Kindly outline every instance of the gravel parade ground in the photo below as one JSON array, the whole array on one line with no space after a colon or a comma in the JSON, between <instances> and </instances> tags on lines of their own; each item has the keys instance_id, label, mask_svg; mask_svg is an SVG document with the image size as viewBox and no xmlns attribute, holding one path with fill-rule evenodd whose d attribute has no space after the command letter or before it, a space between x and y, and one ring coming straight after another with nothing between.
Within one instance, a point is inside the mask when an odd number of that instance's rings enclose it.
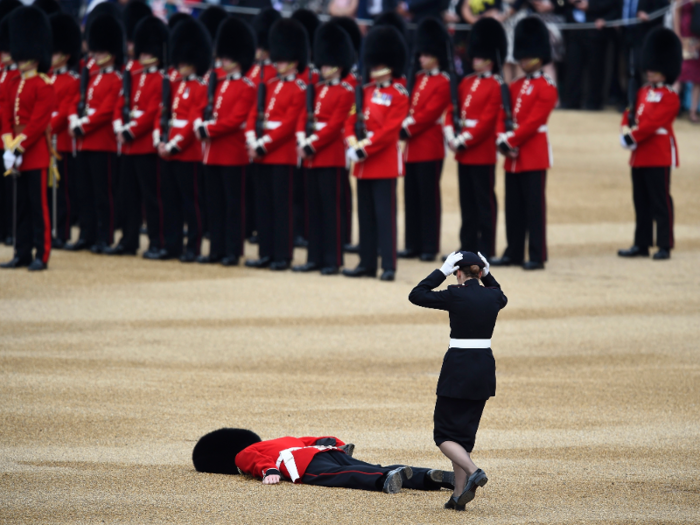
<instances>
[{"instance_id":1,"label":"gravel parade ground","mask_svg":"<svg viewBox=\"0 0 700 525\"><path fill-rule=\"evenodd\" d=\"M545 271L527 273L517 267L492 269L510 302L499 318L493 339L498 385L497 395L487 403L472 458L490 479L463 514L441 508L450 493L403 490L398 495L298 485L265 486L250 478L196 473L190 455L199 436L222 426L250 428L266 440L286 435L335 435L356 445L355 457L372 462L452 469L432 441L432 416L437 378L449 338L448 314L416 308L406 299L412 287L439 265L400 260L395 282L180 263L53 251L47 272L0 270L0 523L36 524L89 523L355 524L700 523L700 134L686 119L675 124L682 166L671 175L676 214L676 246L670 261L621 260L615 252L632 244L634 215L627 153L619 147L617 114L556 111L548 124L556 163L548 174L548 238L551 256ZM458 248L459 217L456 166L449 158L443 172L443 254ZM499 254L505 246L503 207L503 171L498 167ZM399 213L399 248L403 246L403 214ZM296 250L295 265L305 262L306 250ZM9 260L12 249L1 246L0 260ZM355 267L358 256L348 254L345 266ZM257 247L247 245L247 256L256 255Z\"/></svg>"}]
</instances>

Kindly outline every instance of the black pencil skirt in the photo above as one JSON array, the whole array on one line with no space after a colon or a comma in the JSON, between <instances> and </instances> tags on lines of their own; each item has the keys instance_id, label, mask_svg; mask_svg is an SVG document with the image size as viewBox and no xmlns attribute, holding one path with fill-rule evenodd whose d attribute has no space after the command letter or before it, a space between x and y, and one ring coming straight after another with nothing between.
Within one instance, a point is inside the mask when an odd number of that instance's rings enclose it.
<instances>
[{"instance_id":1,"label":"black pencil skirt","mask_svg":"<svg viewBox=\"0 0 700 525\"><path fill-rule=\"evenodd\" d=\"M434 440L437 446L447 441L457 442L468 452L472 452L475 442L476 435L485 404L487 400L460 399L442 396L438 396L434 413Z\"/></svg>"}]
</instances>

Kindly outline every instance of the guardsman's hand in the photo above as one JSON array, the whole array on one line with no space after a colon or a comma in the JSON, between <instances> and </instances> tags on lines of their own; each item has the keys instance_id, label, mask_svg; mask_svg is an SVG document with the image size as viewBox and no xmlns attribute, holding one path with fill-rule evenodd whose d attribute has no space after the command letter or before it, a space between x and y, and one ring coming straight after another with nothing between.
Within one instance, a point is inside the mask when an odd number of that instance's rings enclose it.
<instances>
[{"instance_id":1,"label":"guardsman's hand","mask_svg":"<svg viewBox=\"0 0 700 525\"><path fill-rule=\"evenodd\" d=\"M483 269L482 270L482 278L486 276L490 273L490 265L487 259L479 252L477 252L478 256L481 258L485 265Z\"/></svg>"},{"instance_id":2,"label":"guardsman's hand","mask_svg":"<svg viewBox=\"0 0 700 525\"><path fill-rule=\"evenodd\" d=\"M455 271L457 267L457 263L462 260L464 254L457 252L453 252L448 255L445 261L440 270L446 277Z\"/></svg>"},{"instance_id":3,"label":"guardsman's hand","mask_svg":"<svg viewBox=\"0 0 700 525\"><path fill-rule=\"evenodd\" d=\"M166 159L170 157L170 153L167 149L166 144L165 144L161 142L161 143L158 144L158 153L161 157L162 158Z\"/></svg>"},{"instance_id":4,"label":"guardsman's hand","mask_svg":"<svg viewBox=\"0 0 700 525\"><path fill-rule=\"evenodd\" d=\"M275 474L267 476L262 480L262 483L268 485L275 484L279 484L281 479L282 478L278 475L273 475Z\"/></svg>"}]
</instances>

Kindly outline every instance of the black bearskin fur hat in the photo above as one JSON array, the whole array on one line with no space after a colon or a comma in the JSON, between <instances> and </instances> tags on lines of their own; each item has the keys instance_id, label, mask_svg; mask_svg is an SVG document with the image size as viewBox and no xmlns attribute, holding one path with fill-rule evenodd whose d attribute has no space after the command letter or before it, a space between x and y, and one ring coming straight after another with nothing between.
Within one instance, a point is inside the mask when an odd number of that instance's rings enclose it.
<instances>
[{"instance_id":1,"label":"black bearskin fur hat","mask_svg":"<svg viewBox=\"0 0 700 525\"><path fill-rule=\"evenodd\" d=\"M195 469L200 472L235 475L239 473L235 463L235 456L244 449L253 444L260 442L261 438L251 430L230 428L222 428L209 433L199 439L193 450L192 457Z\"/></svg>"},{"instance_id":2,"label":"black bearskin fur hat","mask_svg":"<svg viewBox=\"0 0 700 525\"><path fill-rule=\"evenodd\" d=\"M108 52L115 57L115 67L119 68L123 64L125 43L124 40L124 31L120 22L113 16L109 14L103 14L96 17L91 23L88 38L88 49L92 52Z\"/></svg>"},{"instance_id":3,"label":"black bearskin fur hat","mask_svg":"<svg viewBox=\"0 0 700 525\"><path fill-rule=\"evenodd\" d=\"M67 66L72 69L79 64L81 56L81 51L82 37L79 25L72 16L66 13L55 13L49 17L52 32L53 42L52 53L60 53L70 56Z\"/></svg>"},{"instance_id":4,"label":"black bearskin fur hat","mask_svg":"<svg viewBox=\"0 0 700 525\"><path fill-rule=\"evenodd\" d=\"M359 60L362 43L362 34L356 21L350 17L344 16L342 17L333 17L330 22L338 25L344 29L350 37L357 57L355 61Z\"/></svg>"},{"instance_id":5,"label":"black bearskin fur hat","mask_svg":"<svg viewBox=\"0 0 700 525\"><path fill-rule=\"evenodd\" d=\"M450 37L441 21L433 17L428 17L421 21L418 27L416 37L416 55L422 54L426 54L434 56L438 58L441 70L445 71L448 70L448 59L447 46L451 44Z\"/></svg>"},{"instance_id":6,"label":"black bearskin fur hat","mask_svg":"<svg viewBox=\"0 0 700 525\"><path fill-rule=\"evenodd\" d=\"M86 20L83 38L87 41L89 38L89 31L94 20L99 16L105 14L111 15L120 22L123 20L123 11L119 4L115 2L106 1L98 4L88 13Z\"/></svg>"},{"instance_id":7,"label":"black bearskin fur hat","mask_svg":"<svg viewBox=\"0 0 700 525\"><path fill-rule=\"evenodd\" d=\"M141 0L131 0L125 7L123 13L123 20L125 32L125 37L128 42L134 42L135 29L140 21L145 18L152 15L152 10L146 3Z\"/></svg>"},{"instance_id":8,"label":"black bearskin fur hat","mask_svg":"<svg viewBox=\"0 0 700 525\"><path fill-rule=\"evenodd\" d=\"M171 32L180 22L192 18L191 15L185 13L179 12L175 12L168 20L168 27Z\"/></svg>"},{"instance_id":9,"label":"black bearskin fur hat","mask_svg":"<svg viewBox=\"0 0 700 525\"><path fill-rule=\"evenodd\" d=\"M643 70L659 72L664 75L666 84L673 84L677 79L680 74L683 60L682 45L680 40L674 31L663 27L659 27L649 32L643 43L641 63Z\"/></svg>"},{"instance_id":10,"label":"black bearskin fur hat","mask_svg":"<svg viewBox=\"0 0 700 525\"><path fill-rule=\"evenodd\" d=\"M15 9L24 5L18 0L0 0L0 51L9 52L10 48L9 31L9 18L7 15Z\"/></svg>"},{"instance_id":11,"label":"black bearskin fur hat","mask_svg":"<svg viewBox=\"0 0 700 525\"><path fill-rule=\"evenodd\" d=\"M238 63L241 69L241 72L244 76L252 66L255 60L256 46L255 36L252 27L245 21L234 17L230 17L220 25L215 47L215 55L219 58L228 58Z\"/></svg>"},{"instance_id":12,"label":"black bearskin fur hat","mask_svg":"<svg viewBox=\"0 0 700 525\"><path fill-rule=\"evenodd\" d=\"M188 19L181 22L173 29L170 40L170 64L176 68L181 64L189 64L195 66L197 76L204 76L211 64L212 50L211 41L207 30L200 22L194 19Z\"/></svg>"},{"instance_id":13,"label":"black bearskin fur hat","mask_svg":"<svg viewBox=\"0 0 700 525\"><path fill-rule=\"evenodd\" d=\"M514 36L514 59L519 60L529 58L539 58L543 65L548 64L551 60L551 48L549 32L543 21L538 16L528 16L518 22L515 29Z\"/></svg>"},{"instance_id":14,"label":"black bearskin fur hat","mask_svg":"<svg viewBox=\"0 0 700 525\"><path fill-rule=\"evenodd\" d=\"M392 26L375 26L368 34L365 41L364 50L364 63L368 70L380 65L385 65L391 69L393 78L399 78L403 75L406 63L407 54L406 45L404 40L396 28Z\"/></svg>"},{"instance_id":15,"label":"black bearskin fur hat","mask_svg":"<svg viewBox=\"0 0 700 525\"><path fill-rule=\"evenodd\" d=\"M47 73L51 67L52 49L52 42L51 27L47 15L41 9L31 6L23 6L13 11L9 19L10 53L14 62L18 63L22 61L33 60L38 61L38 72Z\"/></svg>"},{"instance_id":16,"label":"black bearskin fur hat","mask_svg":"<svg viewBox=\"0 0 700 525\"><path fill-rule=\"evenodd\" d=\"M385 11L378 16L374 23L373 27L384 26L390 26L395 27L407 43L407 36L408 28L405 19L395 11Z\"/></svg>"},{"instance_id":17,"label":"black bearskin fur hat","mask_svg":"<svg viewBox=\"0 0 700 525\"><path fill-rule=\"evenodd\" d=\"M329 22L322 25L316 33L314 47L315 65L320 68L322 66L333 66L341 68L341 78L346 77L356 60L355 56L355 51L349 36L343 28L338 24Z\"/></svg>"},{"instance_id":18,"label":"black bearskin fur hat","mask_svg":"<svg viewBox=\"0 0 700 525\"><path fill-rule=\"evenodd\" d=\"M270 29L269 38L269 43L270 59L274 62L289 62L298 61L297 71L301 72L305 70L308 64L308 52L309 46L308 35L302 24L296 20L289 18L283 18L274 23Z\"/></svg>"},{"instance_id":19,"label":"black bearskin fur hat","mask_svg":"<svg viewBox=\"0 0 700 525\"><path fill-rule=\"evenodd\" d=\"M273 8L266 8L259 12L252 20L252 26L255 32L257 44L258 48L268 51L270 49L269 38L270 29L275 22L281 18L281 14Z\"/></svg>"},{"instance_id":20,"label":"black bearskin fur hat","mask_svg":"<svg viewBox=\"0 0 700 525\"><path fill-rule=\"evenodd\" d=\"M57 0L34 0L32 6L36 7L44 11L47 15L51 15L58 12L62 11L60 4Z\"/></svg>"},{"instance_id":21,"label":"black bearskin fur hat","mask_svg":"<svg viewBox=\"0 0 700 525\"><path fill-rule=\"evenodd\" d=\"M303 9L298 9L293 12L290 18L299 21L306 30L311 48L311 56L309 60L313 61L314 53L313 44L316 32L321 24L321 23L317 15L311 10L301 8Z\"/></svg>"},{"instance_id":22,"label":"black bearskin fur hat","mask_svg":"<svg viewBox=\"0 0 700 525\"><path fill-rule=\"evenodd\" d=\"M134 59L138 60L141 53L146 53L158 58L161 68L164 63L164 47L168 40L169 33L166 25L158 18L154 16L148 16L140 21L137 25L134 32Z\"/></svg>"},{"instance_id":23,"label":"black bearskin fur hat","mask_svg":"<svg viewBox=\"0 0 700 525\"><path fill-rule=\"evenodd\" d=\"M203 11L198 18L198 19L205 27L209 33L212 42L214 42L217 36L217 32L220 26L230 15L220 6L212 5Z\"/></svg>"},{"instance_id":24,"label":"black bearskin fur hat","mask_svg":"<svg viewBox=\"0 0 700 525\"><path fill-rule=\"evenodd\" d=\"M468 52L470 57L491 60L494 65L494 72L499 73L497 66L498 63L503 64L506 58L507 50L507 40L505 31L501 23L493 18L485 17L478 20L472 28L470 36ZM497 52L499 56L497 61Z\"/></svg>"}]
</instances>

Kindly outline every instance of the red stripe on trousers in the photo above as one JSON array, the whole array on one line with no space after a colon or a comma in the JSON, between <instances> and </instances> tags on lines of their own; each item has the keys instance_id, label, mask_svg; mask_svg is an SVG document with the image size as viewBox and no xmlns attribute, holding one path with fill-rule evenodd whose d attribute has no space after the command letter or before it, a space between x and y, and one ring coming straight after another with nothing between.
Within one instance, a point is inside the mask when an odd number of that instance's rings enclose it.
<instances>
[{"instance_id":1,"label":"red stripe on trousers","mask_svg":"<svg viewBox=\"0 0 700 525\"><path fill-rule=\"evenodd\" d=\"M110 209L108 244L113 244L114 226L114 205L112 191L112 169L111 153L107 153L108 165L108 193L109 211Z\"/></svg>"},{"instance_id":2,"label":"red stripe on trousers","mask_svg":"<svg viewBox=\"0 0 700 525\"><path fill-rule=\"evenodd\" d=\"M293 179L293 175L294 167L290 166L289 171L289 233L289 252L293 260L294 247L293 224L293 198L294 192Z\"/></svg>"},{"instance_id":3,"label":"red stripe on trousers","mask_svg":"<svg viewBox=\"0 0 700 525\"><path fill-rule=\"evenodd\" d=\"M64 151L64 165L63 180L64 196L66 204L65 237L67 241L70 241L71 234L70 229L70 218L71 214L70 199L68 185L68 170L67 163L66 154Z\"/></svg>"},{"instance_id":4,"label":"red stripe on trousers","mask_svg":"<svg viewBox=\"0 0 700 525\"><path fill-rule=\"evenodd\" d=\"M342 250L341 227L341 204L340 193L342 181L341 178L341 169L336 167L336 179L337 183L336 194L336 246L337 266L341 265Z\"/></svg>"},{"instance_id":5,"label":"red stripe on trousers","mask_svg":"<svg viewBox=\"0 0 700 525\"><path fill-rule=\"evenodd\" d=\"M201 213L199 205L198 185L198 181L197 164L193 162L193 172L194 194L194 202L195 212L197 220L197 245L194 251L195 255L199 255L202 239L202 228ZM190 251L192 250L188 242L187 250ZM190 227L188 223L188 231Z\"/></svg>"},{"instance_id":6,"label":"red stripe on trousers","mask_svg":"<svg viewBox=\"0 0 700 525\"><path fill-rule=\"evenodd\" d=\"M491 257L495 255L496 251L496 235L497 219L495 197L495 165L493 165L491 171L489 179L489 190L490 196L489 198L491 210L492 234L489 240L490 247L491 253L487 256Z\"/></svg>"},{"instance_id":7,"label":"red stripe on trousers","mask_svg":"<svg viewBox=\"0 0 700 525\"><path fill-rule=\"evenodd\" d=\"M47 169L41 169L41 183L40 181L41 196L42 214L44 225L44 250L42 260L44 264L48 263L51 250L51 226L49 214L49 210L47 193L45 189L47 186Z\"/></svg>"},{"instance_id":8,"label":"red stripe on trousers","mask_svg":"<svg viewBox=\"0 0 700 525\"><path fill-rule=\"evenodd\" d=\"M343 474L347 474L352 473L375 476L376 475L384 475L384 472L365 472L354 470L348 470L346 471L342 471L329 473L313 474L309 473L305 473L304 476L318 477L323 476L333 476Z\"/></svg>"},{"instance_id":9,"label":"red stripe on trousers","mask_svg":"<svg viewBox=\"0 0 700 525\"><path fill-rule=\"evenodd\" d=\"M545 188L546 180L546 170L543 170L541 175L542 179L542 240L542 262L544 263L547 259L546 236L546 192Z\"/></svg>"},{"instance_id":10,"label":"red stripe on trousers","mask_svg":"<svg viewBox=\"0 0 700 525\"><path fill-rule=\"evenodd\" d=\"M674 223L673 213L670 196L670 173L671 169L670 167L666 169L665 178L665 184L666 194L667 206L669 217L669 249L674 247L674 233L673 221Z\"/></svg>"},{"instance_id":11,"label":"red stripe on trousers","mask_svg":"<svg viewBox=\"0 0 700 525\"><path fill-rule=\"evenodd\" d=\"M156 159L156 193L158 202L159 224L159 234L160 248L165 248L164 231L164 217L162 200L161 189L161 180L160 163L158 159Z\"/></svg>"},{"instance_id":12,"label":"red stripe on trousers","mask_svg":"<svg viewBox=\"0 0 700 525\"><path fill-rule=\"evenodd\" d=\"M435 194L436 216L436 228L437 252L440 252L440 244L441 222L441 212L440 189L440 162L436 160L434 164L435 166L436 175L435 180Z\"/></svg>"},{"instance_id":13,"label":"red stripe on trousers","mask_svg":"<svg viewBox=\"0 0 700 525\"><path fill-rule=\"evenodd\" d=\"M244 247L246 221L245 194L245 185L246 171L244 165L241 169L241 207L240 205L241 210L240 225L241 223L240 242L239 248L240 250L240 255L243 256L245 248Z\"/></svg>"},{"instance_id":14,"label":"red stripe on trousers","mask_svg":"<svg viewBox=\"0 0 700 525\"><path fill-rule=\"evenodd\" d=\"M391 198L391 205L392 237L392 245L393 265L393 269L396 270L397 264L397 254L396 247L397 243L396 236L396 182L397 179L392 179L391 189L392 193Z\"/></svg>"}]
</instances>

